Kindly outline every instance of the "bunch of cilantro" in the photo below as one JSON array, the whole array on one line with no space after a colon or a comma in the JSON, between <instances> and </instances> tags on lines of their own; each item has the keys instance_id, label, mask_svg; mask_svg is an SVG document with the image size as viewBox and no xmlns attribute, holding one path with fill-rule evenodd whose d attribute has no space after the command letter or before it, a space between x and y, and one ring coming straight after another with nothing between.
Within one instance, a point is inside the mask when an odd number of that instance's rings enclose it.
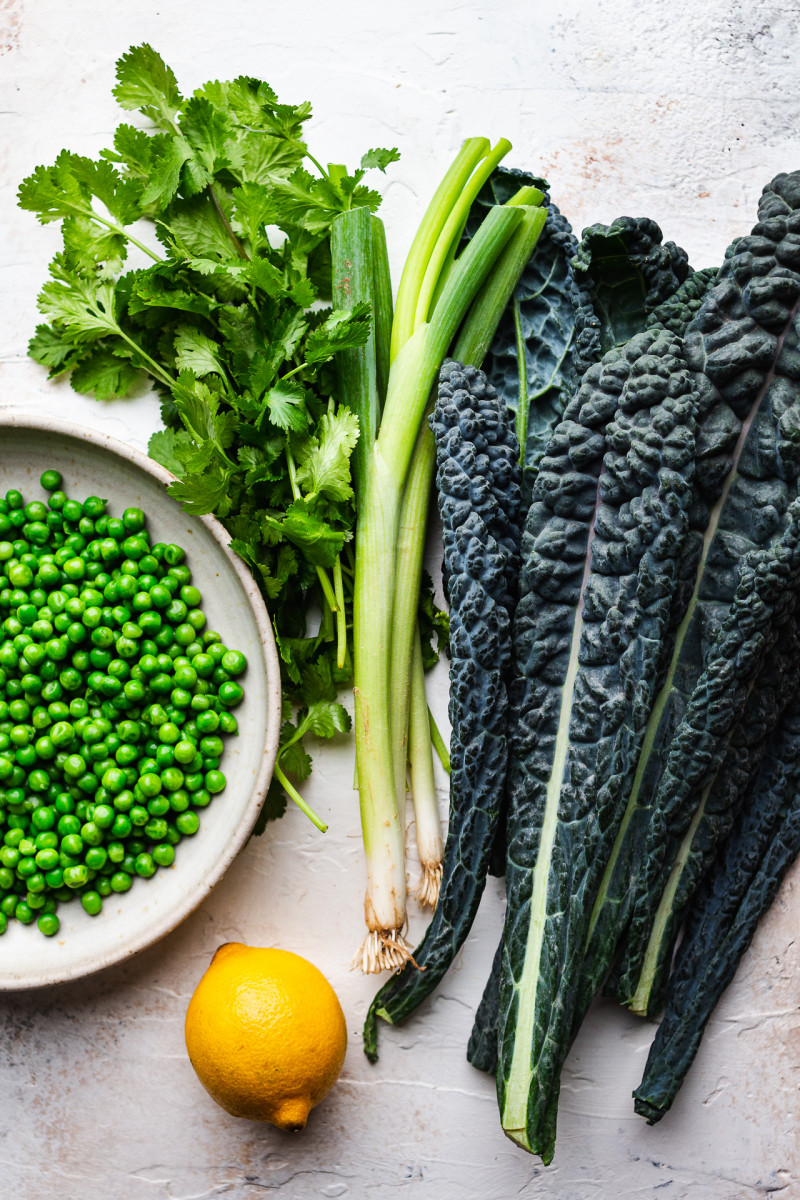
<instances>
[{"instance_id":1,"label":"bunch of cilantro","mask_svg":"<svg viewBox=\"0 0 800 1200\"><path fill-rule=\"evenodd\" d=\"M173 72L148 44L133 48L118 61L114 94L121 107L141 113L148 125L121 124L97 160L63 151L50 167L39 167L20 185L19 204L45 222L62 221L63 242L38 299L48 323L38 326L29 353L55 377L69 372L73 388L105 400L126 395L147 373L161 398L164 428L151 437L149 453L179 478L168 490L192 514L214 513L231 533L231 547L248 563L270 607L278 642L284 682L282 744L263 819L282 814L287 790L314 820L286 774L303 781L312 767L302 741L307 734L328 738L349 728L349 717L335 692L352 674L345 632L351 621L354 511L349 459L359 434L356 415L336 402L333 355L367 341L372 316L367 305L332 311L319 304L331 298L329 228L338 212L362 205L375 212L381 197L361 182L367 168L383 170L399 157L397 150L370 150L352 174L336 163L324 169L309 153L302 133L311 105L282 105L268 84L248 77L206 84L185 100Z\"/></svg>"}]
</instances>

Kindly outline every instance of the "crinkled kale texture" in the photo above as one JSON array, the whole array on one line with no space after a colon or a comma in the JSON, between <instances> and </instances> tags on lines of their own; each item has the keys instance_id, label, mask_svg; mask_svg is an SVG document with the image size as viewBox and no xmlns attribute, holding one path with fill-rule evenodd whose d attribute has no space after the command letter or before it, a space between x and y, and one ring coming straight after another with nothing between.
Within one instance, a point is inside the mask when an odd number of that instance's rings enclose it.
<instances>
[{"instance_id":1,"label":"crinkled kale texture","mask_svg":"<svg viewBox=\"0 0 800 1200\"><path fill-rule=\"evenodd\" d=\"M507 906L501 987L498 1089L504 1129L523 1145L548 1159L553 1152L560 1069L568 1046L575 989L592 901L624 807L634 762L633 752L648 717L661 642L669 625L672 588L688 523L694 455L696 388L683 362L680 341L664 329L641 333L587 372L540 465L523 536L523 567L513 632L514 658L509 709L515 716L509 733Z\"/></svg>"},{"instance_id":2,"label":"crinkled kale texture","mask_svg":"<svg viewBox=\"0 0 800 1200\"><path fill-rule=\"evenodd\" d=\"M785 874L800 852L800 693L795 693L767 746L757 774L749 788L734 829L696 895L667 990L663 1017L651 1046L641 1085L634 1092L635 1110L653 1125L668 1111L692 1063L713 1010L731 980L755 932L759 919L773 902Z\"/></svg>"},{"instance_id":3,"label":"crinkled kale texture","mask_svg":"<svg viewBox=\"0 0 800 1200\"><path fill-rule=\"evenodd\" d=\"M624 952L611 983L622 1002L642 1004L642 973L655 912L687 830L724 755L732 724L717 723L718 738L706 745L713 768L711 772L680 768L680 817L669 782L660 787L669 747L683 744L687 706L736 593L742 563L751 552L777 545L785 533L789 506L798 493L800 469L800 359L797 323L800 281L800 174L778 177L763 193L753 233L733 243L710 291L686 330L686 358L697 379L701 405L690 555L697 564L693 592L666 676L671 686L649 736L649 757L640 764L642 782L618 862L617 878L609 889L608 909L594 929L603 940L609 921L618 927L627 925L626 909L632 914ZM652 975L653 997L646 1002L648 1012L657 1004L658 978ZM673 815L667 820L652 809L664 801ZM735 701L730 715L738 721L741 701ZM670 841L661 840L666 827L675 830ZM659 952L665 964L669 959L669 945ZM704 700L692 698L694 714ZM738 679L746 675L742 659ZM764 657L767 641L756 652ZM736 693L733 679L729 699ZM663 870L653 873L658 860Z\"/></svg>"}]
</instances>

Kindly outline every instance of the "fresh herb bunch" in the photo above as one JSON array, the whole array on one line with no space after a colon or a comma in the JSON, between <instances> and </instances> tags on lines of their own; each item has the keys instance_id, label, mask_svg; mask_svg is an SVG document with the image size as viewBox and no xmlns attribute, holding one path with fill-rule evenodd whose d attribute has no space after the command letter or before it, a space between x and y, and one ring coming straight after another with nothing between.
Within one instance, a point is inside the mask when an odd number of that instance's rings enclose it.
<instances>
[{"instance_id":1,"label":"fresh herb bunch","mask_svg":"<svg viewBox=\"0 0 800 1200\"><path fill-rule=\"evenodd\" d=\"M351 619L353 498L349 459L360 432L355 414L336 403L333 355L366 342L372 325L369 305L331 311L317 303L331 298L329 230L336 214L357 206L376 211L381 196L361 183L367 168L383 170L399 157L397 150L370 149L352 174L336 163L324 168L311 156L302 135L312 107L280 104L269 85L248 77L206 83L185 100L173 72L149 45L143 43L120 58L114 95L123 108L141 112L151 128L120 124L109 149L93 160L64 150L51 167L38 167L21 185L18 202L45 223L62 220L63 243L38 300L49 323L38 326L29 351L55 378L69 372L73 388L105 400L126 395L147 372L161 398L164 428L151 437L149 453L179 478L168 490L193 514L214 513L232 534L232 547L251 567L272 612L284 674L284 721L276 774L264 817L283 813L286 789L305 808L285 772L302 781L312 768L302 742L306 734L327 738L350 727L348 714L336 700L336 687L352 676L346 631ZM310 609L323 613L317 634L307 633ZM128 255L146 265L128 266Z\"/></svg>"}]
</instances>

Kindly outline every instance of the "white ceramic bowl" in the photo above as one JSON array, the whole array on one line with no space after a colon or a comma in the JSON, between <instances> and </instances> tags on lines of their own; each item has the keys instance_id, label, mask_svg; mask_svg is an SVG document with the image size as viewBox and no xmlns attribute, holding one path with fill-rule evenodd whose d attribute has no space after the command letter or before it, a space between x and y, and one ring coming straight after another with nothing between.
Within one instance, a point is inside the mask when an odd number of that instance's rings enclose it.
<instances>
[{"instance_id":1,"label":"white ceramic bowl","mask_svg":"<svg viewBox=\"0 0 800 1200\"><path fill-rule=\"evenodd\" d=\"M129 893L109 895L98 917L86 916L78 900L59 906L60 932L48 939L35 928L12 921L0 941L0 990L32 988L75 979L116 963L145 948L170 931L203 901L245 843L256 820L271 777L279 737L281 686L274 636L263 600L248 570L228 548L229 535L215 518L189 516L164 490L173 477L166 470L142 454L103 434L45 419L23 418L0 413L0 494L17 487L27 500L46 498L38 480L45 469L54 467L62 474L67 495L80 501L93 494L109 500L108 513L119 516L128 505L144 509L152 539L182 545L211 628L219 632L226 644L245 653L249 666L242 680L246 698L235 711L240 733L227 739L221 766L228 785L202 813L199 833L180 842L173 867L159 869L150 880L136 879Z\"/></svg>"}]
</instances>

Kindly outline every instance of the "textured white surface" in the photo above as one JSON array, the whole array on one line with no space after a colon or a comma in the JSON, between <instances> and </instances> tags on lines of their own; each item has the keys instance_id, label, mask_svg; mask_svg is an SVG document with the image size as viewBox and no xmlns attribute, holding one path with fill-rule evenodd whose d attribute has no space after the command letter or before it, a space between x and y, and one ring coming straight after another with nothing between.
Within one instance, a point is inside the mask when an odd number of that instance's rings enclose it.
<instances>
[{"instance_id":1,"label":"textured white surface","mask_svg":"<svg viewBox=\"0 0 800 1200\"><path fill-rule=\"evenodd\" d=\"M296 810L247 847L212 897L180 929L134 960L85 983L0 999L0 1195L35 1200L194 1200L221 1195L242 1200L272 1192L284 1198L424 1196L428 1200L524 1197L586 1200L659 1194L665 1200L747 1200L772 1191L798 1198L798 1086L800 1074L799 872L791 876L717 1012L674 1110L653 1130L633 1114L630 1093L639 1079L652 1029L606 1004L593 1010L566 1066L556 1156L550 1169L506 1142L499 1128L492 1082L468 1066L463 1051L499 930L502 888L492 880L475 929L448 980L415 1020L398 1030L382 1030L380 1063L370 1068L360 1050L360 1026L375 983L347 972L361 922L363 871L349 746L320 753L307 796L331 827L322 838ZM3 238L0 247L0 404L72 418L143 448L159 418L149 395L105 406L48 383L24 353L36 317L35 296L56 235L13 207L16 184L37 163L50 161L63 146L91 154L106 144L119 115L110 95L114 60L129 44L149 39L172 64L186 90L213 76L261 75L287 100L311 99L317 115L309 138L318 157L353 162L368 145L398 144L404 158L386 183L384 208L395 278L426 200L458 143L467 135L508 136L516 146L508 162L543 172L576 227L624 213L652 215L688 252L695 267L717 263L730 237L750 229L760 188L778 171L799 167L798 5L786 1L551 0L493 4L438 0L394 3L255 0L113 3L92 0L0 0L0 178ZM342 999L352 1037L342 1080L299 1137L229 1118L202 1092L185 1055L181 1026L188 998L217 944L230 939L283 946L309 956L329 977ZM432 703L444 721L446 679L439 672ZM424 924L414 912L412 935Z\"/></svg>"}]
</instances>

